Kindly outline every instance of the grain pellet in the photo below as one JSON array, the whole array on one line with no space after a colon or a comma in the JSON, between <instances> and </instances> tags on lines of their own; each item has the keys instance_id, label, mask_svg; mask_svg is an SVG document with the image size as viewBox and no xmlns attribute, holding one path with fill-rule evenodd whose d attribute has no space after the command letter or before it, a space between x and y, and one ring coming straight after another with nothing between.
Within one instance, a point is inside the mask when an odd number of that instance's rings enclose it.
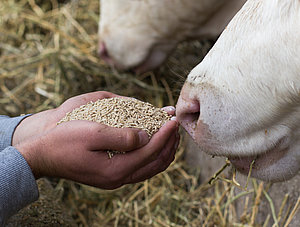
<instances>
[{"instance_id":1,"label":"grain pellet","mask_svg":"<svg viewBox=\"0 0 300 227\"><path fill-rule=\"evenodd\" d=\"M90 102L85 105L83 105L66 114L64 118L60 120L57 124L74 120L87 120L107 125L112 127L119 128L136 128L140 129L145 130L150 138L161 128L163 124L170 120L172 116L166 112L156 107L149 103L145 102L132 98L123 98L113 97L115 98L100 99L94 102ZM121 152L113 151L115 152L108 151L110 159L114 153L119 153Z\"/></svg>"}]
</instances>

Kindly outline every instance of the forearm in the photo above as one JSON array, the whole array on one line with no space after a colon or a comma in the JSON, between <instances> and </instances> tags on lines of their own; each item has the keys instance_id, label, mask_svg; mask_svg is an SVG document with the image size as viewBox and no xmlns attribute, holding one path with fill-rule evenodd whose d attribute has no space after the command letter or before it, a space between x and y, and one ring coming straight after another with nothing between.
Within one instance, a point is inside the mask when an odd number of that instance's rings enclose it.
<instances>
[{"instance_id":1,"label":"forearm","mask_svg":"<svg viewBox=\"0 0 300 227\"><path fill-rule=\"evenodd\" d=\"M34 201L38 198L38 190L35 179L30 168L25 160L21 154L15 148L10 146L0 152L0 226L4 225L4 222L12 215L22 208Z\"/></svg>"},{"instance_id":2,"label":"forearm","mask_svg":"<svg viewBox=\"0 0 300 227\"><path fill-rule=\"evenodd\" d=\"M17 149L11 146L12 144L13 136L18 125L30 115L21 116L12 118L5 116L0 116L0 226L4 225L4 223L7 219L7 218L15 213L19 210L38 198L38 189L36 184L35 179L30 168L28 164L24 158Z\"/></svg>"}]
</instances>

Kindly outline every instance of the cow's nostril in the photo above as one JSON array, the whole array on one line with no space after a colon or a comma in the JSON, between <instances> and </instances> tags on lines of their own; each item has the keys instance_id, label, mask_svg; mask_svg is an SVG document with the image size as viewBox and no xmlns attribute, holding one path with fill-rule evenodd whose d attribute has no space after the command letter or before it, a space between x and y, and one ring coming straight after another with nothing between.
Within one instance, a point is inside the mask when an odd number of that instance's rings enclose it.
<instances>
[{"instance_id":1,"label":"cow's nostril","mask_svg":"<svg viewBox=\"0 0 300 227\"><path fill-rule=\"evenodd\" d=\"M200 116L200 104L198 100L190 100L182 99L181 98L180 103L178 106L178 115L179 121L183 124L196 124Z\"/></svg>"},{"instance_id":2,"label":"cow's nostril","mask_svg":"<svg viewBox=\"0 0 300 227\"><path fill-rule=\"evenodd\" d=\"M200 111L193 113L187 113L183 114L182 119L183 122L191 123L195 123L196 124L200 116Z\"/></svg>"},{"instance_id":3,"label":"cow's nostril","mask_svg":"<svg viewBox=\"0 0 300 227\"><path fill-rule=\"evenodd\" d=\"M105 43L103 42L99 42L98 53L98 54L100 57L105 56L103 57L108 57L108 55Z\"/></svg>"},{"instance_id":4,"label":"cow's nostril","mask_svg":"<svg viewBox=\"0 0 300 227\"><path fill-rule=\"evenodd\" d=\"M200 115L200 104L198 100L196 100L186 99L181 96L178 101L177 105L176 114L177 118L180 123L185 129L192 137L193 138L195 137L195 133Z\"/></svg>"},{"instance_id":5,"label":"cow's nostril","mask_svg":"<svg viewBox=\"0 0 300 227\"><path fill-rule=\"evenodd\" d=\"M99 45L98 50L98 54L102 60L103 58L103 60L108 63L112 63L110 62L112 61L110 56L109 55L108 51L104 42L100 42Z\"/></svg>"}]
</instances>

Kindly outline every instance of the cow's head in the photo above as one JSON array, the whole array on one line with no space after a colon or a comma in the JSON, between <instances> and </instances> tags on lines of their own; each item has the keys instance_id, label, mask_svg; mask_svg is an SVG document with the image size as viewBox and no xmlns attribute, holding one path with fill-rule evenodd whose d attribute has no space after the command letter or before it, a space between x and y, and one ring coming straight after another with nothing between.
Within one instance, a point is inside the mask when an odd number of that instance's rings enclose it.
<instances>
[{"instance_id":1,"label":"cow's head","mask_svg":"<svg viewBox=\"0 0 300 227\"><path fill-rule=\"evenodd\" d=\"M215 37L220 34L227 23L233 16L241 6L245 0L233 0L229 3L225 0L101 0L100 5L99 42L99 54L102 59L119 69L125 70L132 69L138 73L154 69L162 63L179 42L189 38L210 37Z\"/></svg>"},{"instance_id":2,"label":"cow's head","mask_svg":"<svg viewBox=\"0 0 300 227\"><path fill-rule=\"evenodd\" d=\"M300 166L300 14L300 0L283 0L279 1L269 0L262 1L256 0L249 0L231 22L203 61L191 71L182 90L177 106L177 116L182 125L204 151L212 155L228 156L235 167L243 173L248 173L251 162L255 160L253 167L252 176L268 181L280 181L288 179L298 173Z\"/></svg>"}]
</instances>

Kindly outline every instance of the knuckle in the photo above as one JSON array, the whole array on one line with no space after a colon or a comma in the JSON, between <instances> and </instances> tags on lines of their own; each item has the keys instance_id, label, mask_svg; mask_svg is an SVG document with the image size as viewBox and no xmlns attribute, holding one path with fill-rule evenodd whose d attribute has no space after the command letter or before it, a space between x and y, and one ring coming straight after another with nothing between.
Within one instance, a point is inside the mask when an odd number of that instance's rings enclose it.
<instances>
[{"instance_id":1,"label":"knuckle","mask_svg":"<svg viewBox=\"0 0 300 227\"><path fill-rule=\"evenodd\" d=\"M106 91L100 91L101 97L102 98L107 98L113 96L113 93Z\"/></svg>"},{"instance_id":2,"label":"knuckle","mask_svg":"<svg viewBox=\"0 0 300 227\"><path fill-rule=\"evenodd\" d=\"M137 133L136 132L131 130L127 130L125 135L124 137L125 141L124 142L126 146L126 148L130 150L135 149L139 142L139 137Z\"/></svg>"}]
</instances>

